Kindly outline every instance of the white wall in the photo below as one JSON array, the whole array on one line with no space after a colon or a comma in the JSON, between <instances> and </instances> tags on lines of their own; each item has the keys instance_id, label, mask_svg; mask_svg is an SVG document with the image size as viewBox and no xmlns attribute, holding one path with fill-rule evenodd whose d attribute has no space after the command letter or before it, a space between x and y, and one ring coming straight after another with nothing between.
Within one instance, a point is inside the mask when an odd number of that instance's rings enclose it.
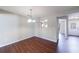
<instances>
[{"instance_id":1,"label":"white wall","mask_svg":"<svg viewBox=\"0 0 79 59\"><path fill-rule=\"evenodd\" d=\"M20 38L21 39L26 39L31 37L34 36L34 24L32 23L28 23L27 21L27 17L20 16L20 21L19 19L20 23L19 25L20 31L19 30Z\"/></svg>"},{"instance_id":2,"label":"white wall","mask_svg":"<svg viewBox=\"0 0 79 59\"><path fill-rule=\"evenodd\" d=\"M33 34L34 28L33 24L27 23L27 18L23 16L20 16L12 14L0 14L0 47L10 44L14 43L18 41L20 41L31 37L35 34Z\"/></svg>"},{"instance_id":3,"label":"white wall","mask_svg":"<svg viewBox=\"0 0 79 59\"><path fill-rule=\"evenodd\" d=\"M19 31L19 21L18 23L19 19L18 16L9 14L0 14L0 47L8 44L14 42L19 39L19 35L17 34L19 34L18 29Z\"/></svg>"},{"instance_id":4,"label":"white wall","mask_svg":"<svg viewBox=\"0 0 79 59\"><path fill-rule=\"evenodd\" d=\"M45 18L48 19L48 23L47 21L48 27L46 28L41 26L41 22L40 24L39 19L38 22L36 23L35 32L36 30L35 34L36 36L42 38L52 41L57 42L57 21L56 16L52 16Z\"/></svg>"}]
</instances>

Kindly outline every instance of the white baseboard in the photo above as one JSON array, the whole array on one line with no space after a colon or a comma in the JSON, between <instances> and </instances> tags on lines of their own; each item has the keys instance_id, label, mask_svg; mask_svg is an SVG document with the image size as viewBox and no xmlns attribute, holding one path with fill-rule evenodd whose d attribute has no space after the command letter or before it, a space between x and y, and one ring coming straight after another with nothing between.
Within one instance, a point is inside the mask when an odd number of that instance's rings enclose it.
<instances>
[{"instance_id":1,"label":"white baseboard","mask_svg":"<svg viewBox=\"0 0 79 59\"><path fill-rule=\"evenodd\" d=\"M51 42L56 42L58 41L45 37L35 36L41 38L42 38L46 40L53 41Z\"/></svg>"},{"instance_id":2,"label":"white baseboard","mask_svg":"<svg viewBox=\"0 0 79 59\"><path fill-rule=\"evenodd\" d=\"M32 37L34 36L31 36L21 39L16 40L12 42L5 43L4 45L0 45L0 47L3 47L14 43L27 39Z\"/></svg>"},{"instance_id":3,"label":"white baseboard","mask_svg":"<svg viewBox=\"0 0 79 59\"><path fill-rule=\"evenodd\" d=\"M4 45L0 45L0 47L3 47L14 43L24 40L35 36L30 36L16 40L12 42L5 43ZM58 41L48 38L44 37L36 36L37 37L45 39L53 42L57 42Z\"/></svg>"}]
</instances>

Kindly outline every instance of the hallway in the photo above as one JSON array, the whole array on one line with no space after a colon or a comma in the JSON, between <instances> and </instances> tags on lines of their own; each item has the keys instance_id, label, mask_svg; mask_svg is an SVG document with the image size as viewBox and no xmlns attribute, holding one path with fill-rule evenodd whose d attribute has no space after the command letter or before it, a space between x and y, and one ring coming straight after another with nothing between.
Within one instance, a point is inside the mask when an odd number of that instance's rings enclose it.
<instances>
[{"instance_id":1,"label":"hallway","mask_svg":"<svg viewBox=\"0 0 79 59\"><path fill-rule=\"evenodd\" d=\"M61 53L79 53L79 37L71 36L69 36L66 40L63 35L60 34L59 37L58 48L58 52Z\"/></svg>"}]
</instances>

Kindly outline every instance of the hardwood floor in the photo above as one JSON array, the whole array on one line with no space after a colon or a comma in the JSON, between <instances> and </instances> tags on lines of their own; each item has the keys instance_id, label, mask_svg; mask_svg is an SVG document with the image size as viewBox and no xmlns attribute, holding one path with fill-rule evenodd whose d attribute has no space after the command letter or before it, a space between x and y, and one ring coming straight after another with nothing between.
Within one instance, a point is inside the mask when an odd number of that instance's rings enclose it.
<instances>
[{"instance_id":1,"label":"hardwood floor","mask_svg":"<svg viewBox=\"0 0 79 59\"><path fill-rule=\"evenodd\" d=\"M56 47L57 49L56 45L57 47L56 43L43 39L37 37L33 37L28 39L12 44L4 47L1 47L0 49L0 53L49 53L56 52Z\"/></svg>"}]
</instances>

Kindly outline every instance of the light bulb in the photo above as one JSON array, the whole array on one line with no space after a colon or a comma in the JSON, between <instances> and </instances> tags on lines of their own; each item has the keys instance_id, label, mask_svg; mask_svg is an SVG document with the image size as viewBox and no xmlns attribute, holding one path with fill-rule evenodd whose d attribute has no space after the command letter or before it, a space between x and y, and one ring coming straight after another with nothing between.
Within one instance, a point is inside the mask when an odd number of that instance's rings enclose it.
<instances>
[{"instance_id":1,"label":"light bulb","mask_svg":"<svg viewBox=\"0 0 79 59\"><path fill-rule=\"evenodd\" d=\"M42 27L44 27L44 24L42 24Z\"/></svg>"},{"instance_id":2,"label":"light bulb","mask_svg":"<svg viewBox=\"0 0 79 59\"><path fill-rule=\"evenodd\" d=\"M32 19L28 19L28 23L31 23L32 21Z\"/></svg>"}]
</instances>

